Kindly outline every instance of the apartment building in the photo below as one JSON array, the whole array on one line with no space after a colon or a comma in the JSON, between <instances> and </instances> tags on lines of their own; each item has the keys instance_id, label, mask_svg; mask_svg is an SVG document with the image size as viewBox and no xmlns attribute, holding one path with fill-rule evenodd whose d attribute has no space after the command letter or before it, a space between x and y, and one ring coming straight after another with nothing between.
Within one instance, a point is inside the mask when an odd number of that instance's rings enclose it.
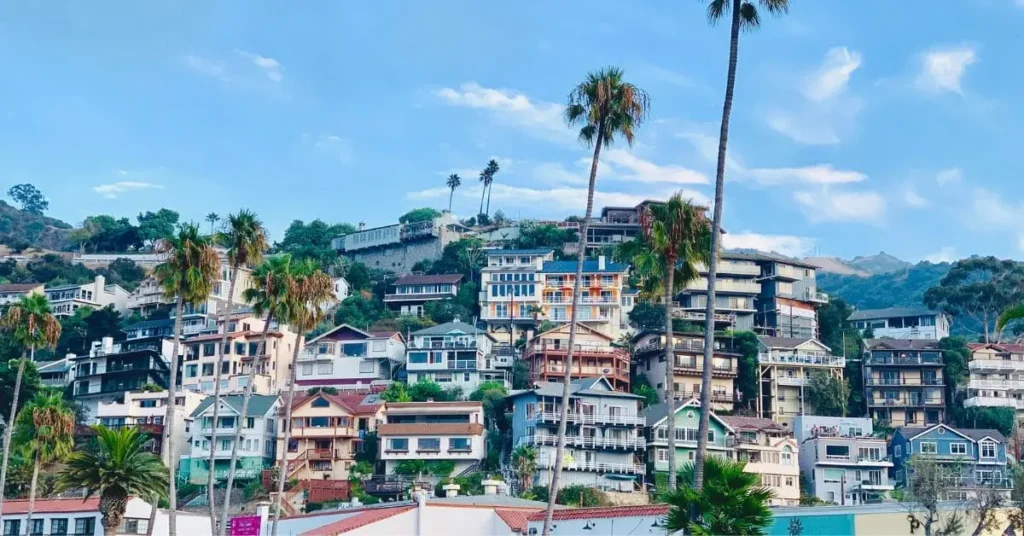
<instances>
[{"instance_id":1,"label":"apartment building","mask_svg":"<svg viewBox=\"0 0 1024 536\"><path fill-rule=\"evenodd\" d=\"M412 402L408 403L386 403L384 410L385 422L376 426L381 451L379 459L385 463L386 474L393 474L399 461L417 459L428 461L451 461L456 466L452 474L456 475L479 465L486 457L486 434L482 402Z\"/></svg>"},{"instance_id":2,"label":"apartment building","mask_svg":"<svg viewBox=\"0 0 1024 536\"><path fill-rule=\"evenodd\" d=\"M378 387L382 389L394 379L395 371L405 363L407 346L401 332L370 332L358 329L346 324L342 324L307 342L299 356L296 384L302 388L323 387L364 390Z\"/></svg>"},{"instance_id":3,"label":"apartment building","mask_svg":"<svg viewBox=\"0 0 1024 536\"><path fill-rule=\"evenodd\" d=\"M137 288L128 295L126 302L127 314L132 315L137 314L143 317L147 317L155 311L159 309L167 309L174 305L175 299L165 297L163 290L160 286L156 278L152 276L147 276L140 284Z\"/></svg>"},{"instance_id":4,"label":"apartment building","mask_svg":"<svg viewBox=\"0 0 1024 536\"><path fill-rule=\"evenodd\" d=\"M152 453L161 453L161 440L166 417L167 391L125 391L121 397L108 403L100 401L96 413L89 424L101 424L110 428L135 427L150 437L147 447ZM176 460L189 449L188 445L191 437L192 414L208 395L184 391L176 393L175 412L175 438L174 443L178 448L169 459Z\"/></svg>"},{"instance_id":5,"label":"apartment building","mask_svg":"<svg viewBox=\"0 0 1024 536\"><path fill-rule=\"evenodd\" d=\"M72 393L75 401L83 406L86 419L95 419L100 402L111 403L123 397L125 391L139 390L150 384L167 389L171 376L168 363L172 348L172 342L161 338L140 338L115 344L110 336L99 341L93 342L88 355L71 357L73 388Z\"/></svg>"},{"instance_id":6,"label":"apartment building","mask_svg":"<svg viewBox=\"0 0 1024 536\"><path fill-rule=\"evenodd\" d=\"M278 439L278 449L286 449L288 478L296 478L300 480L324 480L347 481L350 469L354 465L356 453L362 451L365 434L376 429L377 421L383 418L383 402L364 403L364 395L338 395L320 392L313 395L297 394L292 404L291 431L288 446L283 445L283 432Z\"/></svg>"},{"instance_id":7,"label":"apartment building","mask_svg":"<svg viewBox=\"0 0 1024 536\"><path fill-rule=\"evenodd\" d=\"M745 472L760 475L761 485L772 490L773 495L769 503L773 506L798 506L800 497L799 445L792 435L791 429L783 427L769 419L740 416L722 416L721 418L734 432L732 439L735 460L746 463Z\"/></svg>"},{"instance_id":8,"label":"apartment building","mask_svg":"<svg viewBox=\"0 0 1024 536\"><path fill-rule=\"evenodd\" d=\"M754 331L756 307L755 301L761 292L760 274L761 268L758 263L740 254L729 252L723 252L717 266L715 310L721 320L715 323L721 328L749 331ZM706 317L708 276L708 267L700 263L697 267L700 276L686 284L685 288L677 295L678 305L674 312L678 318L699 322L702 326Z\"/></svg>"},{"instance_id":9,"label":"apartment building","mask_svg":"<svg viewBox=\"0 0 1024 536\"><path fill-rule=\"evenodd\" d=\"M127 340L150 337L157 337L172 338L174 334L174 319L162 319L160 320L146 320L132 324L124 328Z\"/></svg>"},{"instance_id":10,"label":"apartment building","mask_svg":"<svg viewBox=\"0 0 1024 536\"><path fill-rule=\"evenodd\" d=\"M817 338L816 306L828 302L828 296L816 289L816 266L795 259L774 253L735 251L728 254L731 261L753 261L760 267L760 292L756 299L755 330L760 334L778 337L805 338Z\"/></svg>"},{"instance_id":11,"label":"apartment building","mask_svg":"<svg viewBox=\"0 0 1024 536\"><path fill-rule=\"evenodd\" d=\"M41 386L63 389L71 383L72 373L72 356L70 354L62 358L43 362L36 362L36 366Z\"/></svg>"},{"instance_id":12,"label":"apartment building","mask_svg":"<svg viewBox=\"0 0 1024 536\"><path fill-rule=\"evenodd\" d=\"M583 324L578 326L573 353L573 367L570 373L572 379L604 377L615 390L629 393L631 355L624 349L616 346L612 338ZM566 359L569 347L570 325L566 324L537 335L528 342L523 358L530 368L532 382L564 382Z\"/></svg>"},{"instance_id":13,"label":"apartment building","mask_svg":"<svg viewBox=\"0 0 1024 536\"><path fill-rule=\"evenodd\" d=\"M529 328L533 328L541 317L542 305L543 267L545 263L553 260L553 251L549 249L505 249L486 251L486 264L481 270L480 300L481 320L486 321L488 332L509 334L512 341L516 340L518 334Z\"/></svg>"},{"instance_id":14,"label":"apartment building","mask_svg":"<svg viewBox=\"0 0 1024 536\"><path fill-rule=\"evenodd\" d=\"M641 231L639 220L640 213L647 205L658 202L646 200L633 207L618 207L610 206L602 208L599 216L591 221L589 225L586 240L587 253L593 253L605 250L610 247L615 247L619 244L633 239L639 236Z\"/></svg>"},{"instance_id":15,"label":"apartment building","mask_svg":"<svg viewBox=\"0 0 1024 536\"><path fill-rule=\"evenodd\" d=\"M106 284L104 276L98 274L92 283L60 286L45 289L46 295L51 304L54 315L58 317L71 316L80 308L100 309L109 306L122 313L127 309L128 292L118 284Z\"/></svg>"},{"instance_id":16,"label":"apartment building","mask_svg":"<svg viewBox=\"0 0 1024 536\"><path fill-rule=\"evenodd\" d=\"M262 334L266 321L255 316L233 319L225 329L236 328L227 334L227 347L223 348L223 359L221 363L221 392L241 394L249 383L250 367L256 366L256 374L252 391L259 394L270 394L278 392L286 385L289 375L289 368L298 336L284 324L268 331L264 351L259 355ZM212 394L214 390L215 370L219 357L219 349L223 336L220 332L191 337L185 343L185 354L181 364L181 385L184 390Z\"/></svg>"},{"instance_id":17,"label":"apartment building","mask_svg":"<svg viewBox=\"0 0 1024 536\"><path fill-rule=\"evenodd\" d=\"M456 386L460 387L464 393L469 394L485 381L501 381L507 388L511 388L511 375L508 369L511 365L511 355L494 353L495 339L493 335L456 319L455 321L430 327L411 333L407 353L406 368L410 384L423 380L435 382L446 388Z\"/></svg>"},{"instance_id":18,"label":"apartment building","mask_svg":"<svg viewBox=\"0 0 1024 536\"><path fill-rule=\"evenodd\" d=\"M10 304L16 302L29 295L36 294L44 294L45 291L43 283L9 283L5 284L0 284L0 306Z\"/></svg>"},{"instance_id":19,"label":"apartment building","mask_svg":"<svg viewBox=\"0 0 1024 536\"><path fill-rule=\"evenodd\" d=\"M332 248L354 261L362 263L369 267L387 270L400 275L410 274L417 263L424 260L435 260L441 258L445 246L462 238L470 229L460 224L451 213L446 212L429 221L409 223L399 223L367 229L361 222L358 231L331 240Z\"/></svg>"},{"instance_id":20,"label":"apartment building","mask_svg":"<svg viewBox=\"0 0 1024 536\"><path fill-rule=\"evenodd\" d=\"M913 472L909 462L917 457L927 457L948 468L949 474L942 483L945 490L945 500L967 500L977 495L981 489L996 489L1006 499L1010 499L1010 492L1013 487L1010 458L1007 453L1007 440L999 431L991 429L974 429L954 428L941 423L926 427L903 427L896 430L890 442L890 453L894 462L894 471L897 487L905 487Z\"/></svg>"},{"instance_id":21,"label":"apartment building","mask_svg":"<svg viewBox=\"0 0 1024 536\"><path fill-rule=\"evenodd\" d=\"M673 364L674 394L677 400L699 399L702 382L704 343L704 336L700 334L672 333L672 341L675 360ZM713 411L730 411L734 408L735 388L734 383L738 375L737 361L740 356L734 348L734 340L730 337L716 337L713 358L712 381L710 399ZM633 337L636 372L646 374L648 380L658 393L659 399L664 399L666 368L665 348L666 338L663 330L645 330Z\"/></svg>"},{"instance_id":22,"label":"apartment building","mask_svg":"<svg viewBox=\"0 0 1024 536\"><path fill-rule=\"evenodd\" d=\"M870 339L865 341L865 353L863 361L863 373L865 385L865 398L870 417L897 426L931 425L943 422L945 418L945 400L943 370L943 352L939 347L937 341L913 339Z\"/></svg>"},{"instance_id":23,"label":"apartment building","mask_svg":"<svg viewBox=\"0 0 1024 536\"><path fill-rule=\"evenodd\" d=\"M463 278L462 274L439 274L437 275L409 275L401 277L394 282L394 292L385 295L384 302L387 307L403 316L424 316L424 305L429 302L456 298L458 291L458 286Z\"/></svg>"},{"instance_id":24,"label":"apartment building","mask_svg":"<svg viewBox=\"0 0 1024 536\"><path fill-rule=\"evenodd\" d=\"M610 381L602 376L572 380L566 426L566 447L560 486L579 485L614 491L631 491L643 488L645 470L643 429L646 421L641 414L642 397L624 392L616 391ZM543 381L535 389L513 392L509 398L512 408L512 441L514 446L531 445L537 449L537 470L534 475L534 485L550 485L556 459L558 428L561 417L563 384Z\"/></svg>"},{"instance_id":25,"label":"apartment building","mask_svg":"<svg viewBox=\"0 0 1024 536\"><path fill-rule=\"evenodd\" d=\"M887 455L886 439L873 436L873 419L808 416L796 416L792 427L799 445L800 469L810 487L805 492L829 503L841 505L859 505L880 502L888 497L894 486L888 477L893 465L892 459Z\"/></svg>"},{"instance_id":26,"label":"apartment building","mask_svg":"<svg viewBox=\"0 0 1024 536\"><path fill-rule=\"evenodd\" d=\"M205 484L210 477L209 461L211 448L214 449L215 462L213 473L216 481L227 480L236 429L241 426L238 463L236 471L236 479L245 480L255 479L261 476L261 471L272 467L276 459L277 433L278 429L277 420L281 404L278 395L254 395L250 399L246 414L242 415L243 396L239 395L221 396L217 423L213 422L214 397L206 397L192 413L191 440L188 454L181 457L179 477L195 484Z\"/></svg>"},{"instance_id":27,"label":"apartment building","mask_svg":"<svg viewBox=\"0 0 1024 536\"><path fill-rule=\"evenodd\" d=\"M661 479L667 478L669 459L667 421L669 406L666 402L647 407L642 413L646 421L645 431L647 463L656 483ZM677 468L695 460L697 447L700 412L700 402L696 399L675 402L675 445ZM736 433L720 416L713 412L710 415L708 434L707 451L708 455L731 460L734 456L733 443L729 438Z\"/></svg>"},{"instance_id":28,"label":"apartment building","mask_svg":"<svg viewBox=\"0 0 1024 536\"><path fill-rule=\"evenodd\" d=\"M971 351L971 359L968 365L969 372L968 397L965 401L965 407L1009 407L1014 409L1020 414L1024 409L1024 345L1014 344L980 343L982 344L968 344Z\"/></svg>"},{"instance_id":29,"label":"apartment building","mask_svg":"<svg viewBox=\"0 0 1024 536\"><path fill-rule=\"evenodd\" d=\"M950 318L945 313L923 307L897 307L893 308L866 310L856 310L848 317L848 322L863 333L869 329L873 332L873 338L914 339L940 340L950 335Z\"/></svg>"},{"instance_id":30,"label":"apartment building","mask_svg":"<svg viewBox=\"0 0 1024 536\"><path fill-rule=\"evenodd\" d=\"M845 357L833 356L830 348L813 338L797 338L760 336L759 342L758 362L760 395L757 400L757 412L758 416L789 425L795 415L814 414L814 408L804 405L804 393L811 375L819 372L843 380L845 361Z\"/></svg>"},{"instance_id":31,"label":"apartment building","mask_svg":"<svg viewBox=\"0 0 1024 536\"><path fill-rule=\"evenodd\" d=\"M622 291L629 266L612 262L602 255L593 260L584 260L578 305L577 319L581 324L586 325L615 339L619 338L622 319ZM541 309L541 319L557 323L569 322L572 314L573 293L577 261L546 261L542 268Z\"/></svg>"}]
</instances>

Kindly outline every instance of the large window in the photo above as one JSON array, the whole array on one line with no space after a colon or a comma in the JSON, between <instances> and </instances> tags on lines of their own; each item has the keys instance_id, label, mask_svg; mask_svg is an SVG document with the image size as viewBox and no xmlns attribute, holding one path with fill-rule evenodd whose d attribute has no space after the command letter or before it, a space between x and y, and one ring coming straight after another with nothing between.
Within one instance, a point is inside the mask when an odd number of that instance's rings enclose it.
<instances>
[{"instance_id":1,"label":"large window","mask_svg":"<svg viewBox=\"0 0 1024 536\"><path fill-rule=\"evenodd\" d=\"M204 343L202 349L203 347L203 356L205 357L214 356L216 353L216 343Z\"/></svg>"},{"instance_id":2,"label":"large window","mask_svg":"<svg viewBox=\"0 0 1024 536\"><path fill-rule=\"evenodd\" d=\"M342 346L342 355L348 357L361 357L366 356L367 351L367 347L366 343L347 343Z\"/></svg>"},{"instance_id":3,"label":"large window","mask_svg":"<svg viewBox=\"0 0 1024 536\"><path fill-rule=\"evenodd\" d=\"M138 518L125 518L122 523L118 533L121 534L146 534L148 529L149 521L148 519Z\"/></svg>"},{"instance_id":4,"label":"large window","mask_svg":"<svg viewBox=\"0 0 1024 536\"><path fill-rule=\"evenodd\" d=\"M389 438L387 445L388 450L395 451L408 451L408 444L409 440L406 438Z\"/></svg>"},{"instance_id":5,"label":"large window","mask_svg":"<svg viewBox=\"0 0 1024 536\"><path fill-rule=\"evenodd\" d=\"M845 445L826 445L826 458L849 458L849 447Z\"/></svg>"},{"instance_id":6,"label":"large window","mask_svg":"<svg viewBox=\"0 0 1024 536\"><path fill-rule=\"evenodd\" d=\"M440 438L417 438L417 451L440 451Z\"/></svg>"},{"instance_id":7,"label":"large window","mask_svg":"<svg viewBox=\"0 0 1024 536\"><path fill-rule=\"evenodd\" d=\"M449 438L449 451L469 451L471 448L471 443L470 438Z\"/></svg>"},{"instance_id":8,"label":"large window","mask_svg":"<svg viewBox=\"0 0 1024 536\"><path fill-rule=\"evenodd\" d=\"M317 374L323 375L326 374L333 374L333 362L328 361L326 362L321 362L317 363Z\"/></svg>"},{"instance_id":9,"label":"large window","mask_svg":"<svg viewBox=\"0 0 1024 536\"><path fill-rule=\"evenodd\" d=\"M937 454L937 443L933 442L922 442L921 445L920 452L923 454Z\"/></svg>"},{"instance_id":10,"label":"large window","mask_svg":"<svg viewBox=\"0 0 1024 536\"><path fill-rule=\"evenodd\" d=\"M95 517L88 517L86 518L75 518L75 534L79 535L94 534L95 532Z\"/></svg>"},{"instance_id":11,"label":"large window","mask_svg":"<svg viewBox=\"0 0 1024 536\"><path fill-rule=\"evenodd\" d=\"M311 363L303 363L301 367L301 374L306 376L314 374L313 373L313 364Z\"/></svg>"},{"instance_id":12,"label":"large window","mask_svg":"<svg viewBox=\"0 0 1024 536\"><path fill-rule=\"evenodd\" d=\"M62 536L67 534L68 526L68 519L51 519L50 532L51 536Z\"/></svg>"},{"instance_id":13,"label":"large window","mask_svg":"<svg viewBox=\"0 0 1024 536\"><path fill-rule=\"evenodd\" d=\"M983 441L980 446L981 456L983 458L996 458L996 453L997 451L995 443L990 441Z\"/></svg>"},{"instance_id":14,"label":"large window","mask_svg":"<svg viewBox=\"0 0 1024 536\"><path fill-rule=\"evenodd\" d=\"M3 531L4 536L20 536L21 520L4 520Z\"/></svg>"},{"instance_id":15,"label":"large window","mask_svg":"<svg viewBox=\"0 0 1024 536\"><path fill-rule=\"evenodd\" d=\"M958 442L956 443L950 443L950 455L967 455L967 444L964 442Z\"/></svg>"},{"instance_id":16,"label":"large window","mask_svg":"<svg viewBox=\"0 0 1024 536\"><path fill-rule=\"evenodd\" d=\"M325 428L330 427L330 417L310 417L310 427L321 428Z\"/></svg>"},{"instance_id":17,"label":"large window","mask_svg":"<svg viewBox=\"0 0 1024 536\"><path fill-rule=\"evenodd\" d=\"M370 360L363 360L365 361L360 361L359 366L359 373L369 373L371 374L375 372L375 363Z\"/></svg>"},{"instance_id":18,"label":"large window","mask_svg":"<svg viewBox=\"0 0 1024 536\"><path fill-rule=\"evenodd\" d=\"M33 519L29 534L32 536L42 536L44 533L44 519Z\"/></svg>"}]
</instances>

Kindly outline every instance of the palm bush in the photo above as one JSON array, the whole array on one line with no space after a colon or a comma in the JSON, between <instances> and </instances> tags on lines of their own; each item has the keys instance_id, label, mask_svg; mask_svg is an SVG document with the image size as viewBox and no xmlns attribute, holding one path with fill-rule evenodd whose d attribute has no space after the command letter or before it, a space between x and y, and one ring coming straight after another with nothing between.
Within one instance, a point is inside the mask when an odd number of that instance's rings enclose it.
<instances>
[{"instance_id":1,"label":"palm bush","mask_svg":"<svg viewBox=\"0 0 1024 536\"><path fill-rule=\"evenodd\" d=\"M679 477L680 487L666 493L663 498L670 506L666 528L671 531L684 531L689 535L708 536L726 534L762 535L773 520L768 505L773 495L771 490L760 485L760 474L744 472L745 463L709 457L704 461L704 484L699 490L693 486L694 463L688 463L680 471Z\"/></svg>"}]
</instances>

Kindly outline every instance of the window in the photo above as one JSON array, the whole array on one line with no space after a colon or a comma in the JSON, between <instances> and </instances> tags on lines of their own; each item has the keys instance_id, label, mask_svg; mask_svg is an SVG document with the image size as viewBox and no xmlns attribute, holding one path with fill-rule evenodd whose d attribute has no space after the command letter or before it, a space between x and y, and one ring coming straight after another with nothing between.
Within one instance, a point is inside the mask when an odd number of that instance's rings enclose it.
<instances>
[{"instance_id":1,"label":"window","mask_svg":"<svg viewBox=\"0 0 1024 536\"><path fill-rule=\"evenodd\" d=\"M244 356L245 354L245 347L246 347L245 343L235 343L234 346L234 353L239 356Z\"/></svg>"},{"instance_id":2,"label":"window","mask_svg":"<svg viewBox=\"0 0 1024 536\"><path fill-rule=\"evenodd\" d=\"M325 428L330 427L330 417L311 417L310 420L310 427L321 428Z\"/></svg>"},{"instance_id":3,"label":"window","mask_svg":"<svg viewBox=\"0 0 1024 536\"><path fill-rule=\"evenodd\" d=\"M251 429L255 427L255 418L253 417L247 417L246 419L245 426L243 426L247 429Z\"/></svg>"},{"instance_id":4,"label":"window","mask_svg":"<svg viewBox=\"0 0 1024 536\"><path fill-rule=\"evenodd\" d=\"M313 364L311 363L304 363L302 364L301 373L303 375L312 375L313 371Z\"/></svg>"},{"instance_id":5,"label":"window","mask_svg":"<svg viewBox=\"0 0 1024 536\"><path fill-rule=\"evenodd\" d=\"M139 407L144 408L153 408L157 407L157 401L155 400L141 400L139 403Z\"/></svg>"},{"instance_id":6,"label":"window","mask_svg":"<svg viewBox=\"0 0 1024 536\"><path fill-rule=\"evenodd\" d=\"M50 532L51 536L62 536L67 534L68 519L51 519Z\"/></svg>"},{"instance_id":7,"label":"window","mask_svg":"<svg viewBox=\"0 0 1024 536\"><path fill-rule=\"evenodd\" d=\"M333 374L333 362L328 361L326 362L321 362L317 363L317 374Z\"/></svg>"},{"instance_id":8,"label":"window","mask_svg":"<svg viewBox=\"0 0 1024 536\"><path fill-rule=\"evenodd\" d=\"M198 372L198 365L192 364L190 365L186 365L185 370L185 376L188 378L192 378L197 376Z\"/></svg>"},{"instance_id":9,"label":"window","mask_svg":"<svg viewBox=\"0 0 1024 536\"><path fill-rule=\"evenodd\" d=\"M440 438L417 438L417 451L440 451Z\"/></svg>"},{"instance_id":10,"label":"window","mask_svg":"<svg viewBox=\"0 0 1024 536\"><path fill-rule=\"evenodd\" d=\"M388 438L388 450L393 451L408 451L408 438Z\"/></svg>"},{"instance_id":11,"label":"window","mask_svg":"<svg viewBox=\"0 0 1024 536\"><path fill-rule=\"evenodd\" d=\"M75 535L95 534L95 517L89 517L87 518L75 518Z\"/></svg>"},{"instance_id":12,"label":"window","mask_svg":"<svg viewBox=\"0 0 1024 536\"><path fill-rule=\"evenodd\" d=\"M921 454L937 454L937 443L933 442L922 442L920 450Z\"/></svg>"},{"instance_id":13,"label":"window","mask_svg":"<svg viewBox=\"0 0 1024 536\"><path fill-rule=\"evenodd\" d=\"M228 439L222 439L220 442L220 450L227 451L231 450L231 444L232 440Z\"/></svg>"},{"instance_id":14,"label":"window","mask_svg":"<svg viewBox=\"0 0 1024 536\"><path fill-rule=\"evenodd\" d=\"M996 443L989 441L982 441L980 449L982 458L996 458Z\"/></svg>"},{"instance_id":15,"label":"window","mask_svg":"<svg viewBox=\"0 0 1024 536\"><path fill-rule=\"evenodd\" d=\"M120 534L146 534L147 532L149 521L148 519L134 518L125 518L122 523L121 527L118 532Z\"/></svg>"},{"instance_id":16,"label":"window","mask_svg":"<svg viewBox=\"0 0 1024 536\"><path fill-rule=\"evenodd\" d=\"M667 449L660 449L660 448L656 450L657 461L660 462L665 462L668 460Z\"/></svg>"},{"instance_id":17,"label":"window","mask_svg":"<svg viewBox=\"0 0 1024 536\"><path fill-rule=\"evenodd\" d=\"M787 476L786 478L785 476L785 486L788 487L793 487L794 485L794 478L792 477Z\"/></svg>"},{"instance_id":18,"label":"window","mask_svg":"<svg viewBox=\"0 0 1024 536\"><path fill-rule=\"evenodd\" d=\"M849 447L845 445L826 445L826 458L840 458L845 459L849 457Z\"/></svg>"},{"instance_id":19,"label":"window","mask_svg":"<svg viewBox=\"0 0 1024 536\"><path fill-rule=\"evenodd\" d=\"M35 536L42 536L44 533L44 519L33 519L29 534Z\"/></svg>"},{"instance_id":20,"label":"window","mask_svg":"<svg viewBox=\"0 0 1024 536\"><path fill-rule=\"evenodd\" d=\"M20 528L21 520L4 520L3 531L4 536L20 536Z\"/></svg>"},{"instance_id":21,"label":"window","mask_svg":"<svg viewBox=\"0 0 1024 536\"><path fill-rule=\"evenodd\" d=\"M900 445L896 445L894 450L895 456L896 457L898 458L902 456L902 450Z\"/></svg>"},{"instance_id":22,"label":"window","mask_svg":"<svg viewBox=\"0 0 1024 536\"><path fill-rule=\"evenodd\" d=\"M203 350L202 355L205 357L210 356L214 356L216 353L216 343L206 343L202 345Z\"/></svg>"},{"instance_id":23,"label":"window","mask_svg":"<svg viewBox=\"0 0 1024 536\"><path fill-rule=\"evenodd\" d=\"M202 364L202 375L205 376L212 376L214 373L214 366L212 363Z\"/></svg>"},{"instance_id":24,"label":"window","mask_svg":"<svg viewBox=\"0 0 1024 536\"><path fill-rule=\"evenodd\" d=\"M318 397L310 403L312 407L321 408L329 407L330 403L322 397Z\"/></svg>"},{"instance_id":25,"label":"window","mask_svg":"<svg viewBox=\"0 0 1024 536\"><path fill-rule=\"evenodd\" d=\"M256 356L258 354L259 350L259 343L257 342L252 342L248 344L248 355L252 356Z\"/></svg>"},{"instance_id":26,"label":"window","mask_svg":"<svg viewBox=\"0 0 1024 536\"><path fill-rule=\"evenodd\" d=\"M371 374L375 372L375 362L368 360L363 360L365 361L360 361L359 366L359 372L364 374L369 373Z\"/></svg>"},{"instance_id":27,"label":"window","mask_svg":"<svg viewBox=\"0 0 1024 536\"><path fill-rule=\"evenodd\" d=\"M966 443L962 442L955 443L951 443L950 448L950 455L966 455L967 451L967 447Z\"/></svg>"},{"instance_id":28,"label":"window","mask_svg":"<svg viewBox=\"0 0 1024 536\"><path fill-rule=\"evenodd\" d=\"M470 438L449 438L449 451L469 451L471 448Z\"/></svg>"}]
</instances>

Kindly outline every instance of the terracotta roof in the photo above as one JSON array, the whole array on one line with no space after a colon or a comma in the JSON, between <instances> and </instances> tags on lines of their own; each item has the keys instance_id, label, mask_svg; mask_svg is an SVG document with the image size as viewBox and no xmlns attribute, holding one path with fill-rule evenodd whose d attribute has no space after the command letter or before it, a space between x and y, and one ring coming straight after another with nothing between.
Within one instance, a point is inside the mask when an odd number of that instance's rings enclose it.
<instances>
[{"instance_id":1,"label":"terracotta roof","mask_svg":"<svg viewBox=\"0 0 1024 536\"><path fill-rule=\"evenodd\" d=\"M411 275L402 277L396 280L393 284L395 286L426 284L445 284L443 283L454 284L462 280L463 274L438 274L436 275Z\"/></svg>"},{"instance_id":2,"label":"terracotta roof","mask_svg":"<svg viewBox=\"0 0 1024 536\"><path fill-rule=\"evenodd\" d=\"M292 405L293 410L313 398L320 396L328 400L341 407L353 415L366 414L375 414L383 405L383 403L371 404L363 404L364 399L366 399L368 395L360 394L350 394L346 395L336 394L332 394L320 392L314 395L310 395L303 393L296 393Z\"/></svg>"},{"instance_id":3,"label":"terracotta roof","mask_svg":"<svg viewBox=\"0 0 1024 536\"><path fill-rule=\"evenodd\" d=\"M786 430L770 419L744 416L729 416L723 415L719 417L736 430L744 429L748 430L752 429L756 430L775 431L783 432Z\"/></svg>"},{"instance_id":4,"label":"terracotta roof","mask_svg":"<svg viewBox=\"0 0 1024 536\"><path fill-rule=\"evenodd\" d=\"M665 504L658 505L631 506L613 507L581 508L554 510L553 515L553 521L625 517L654 516L664 516L668 514L669 505ZM543 521L545 514L543 510L529 516L529 521Z\"/></svg>"},{"instance_id":5,"label":"terracotta roof","mask_svg":"<svg viewBox=\"0 0 1024 536\"><path fill-rule=\"evenodd\" d=\"M84 500L79 498L55 499L36 499L34 507L34 514L49 513L66 513L99 511L99 496ZM3 514L6 515L27 513L29 500L6 500L3 505Z\"/></svg>"},{"instance_id":6,"label":"terracotta roof","mask_svg":"<svg viewBox=\"0 0 1024 536\"><path fill-rule=\"evenodd\" d=\"M968 347L972 350L976 350L986 348L992 348L1002 352L1015 353L1024 353L1024 345L1020 344L981 343L968 343Z\"/></svg>"},{"instance_id":7,"label":"terracotta roof","mask_svg":"<svg viewBox=\"0 0 1024 536\"><path fill-rule=\"evenodd\" d=\"M544 510L536 510L506 509L498 508L493 511L516 533L526 534L528 529L528 522L531 515L538 512L544 513Z\"/></svg>"},{"instance_id":8,"label":"terracotta roof","mask_svg":"<svg viewBox=\"0 0 1024 536\"><path fill-rule=\"evenodd\" d=\"M191 338L182 342L189 343L200 342L210 340L221 340L224 335L220 333L214 333L216 334L203 335ZM229 339L233 339L241 337L249 338L262 336L262 331L240 331L227 334ZM270 331L267 335L271 337L283 337L282 333L277 331Z\"/></svg>"},{"instance_id":9,"label":"terracotta roof","mask_svg":"<svg viewBox=\"0 0 1024 536\"><path fill-rule=\"evenodd\" d=\"M401 507L383 508L364 511L358 514L312 530L301 533L301 536L331 536L343 533L378 522L415 509L415 506L405 506Z\"/></svg>"},{"instance_id":10,"label":"terracotta roof","mask_svg":"<svg viewBox=\"0 0 1024 536\"><path fill-rule=\"evenodd\" d=\"M381 424L377 425L378 434L382 436L388 435L481 435L484 430L484 424L474 423L401 423L397 424Z\"/></svg>"}]
</instances>

